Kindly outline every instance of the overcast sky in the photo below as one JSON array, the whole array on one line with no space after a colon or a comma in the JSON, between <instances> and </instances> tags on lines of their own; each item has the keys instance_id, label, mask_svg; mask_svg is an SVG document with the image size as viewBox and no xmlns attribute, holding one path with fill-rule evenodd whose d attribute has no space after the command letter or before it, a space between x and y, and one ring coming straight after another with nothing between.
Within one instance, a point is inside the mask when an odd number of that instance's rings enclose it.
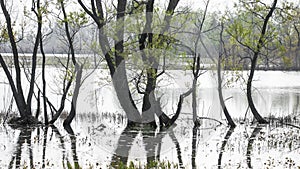
<instances>
[{"instance_id":1,"label":"overcast sky","mask_svg":"<svg viewBox=\"0 0 300 169\"><path fill-rule=\"evenodd\" d=\"M224 11L226 8L231 9L233 6L234 2L238 2L238 0L210 0L208 8L209 11ZM204 9L205 5L205 4L207 0L181 0L180 3L180 5L191 5L192 8L196 10L197 9Z\"/></svg>"}]
</instances>

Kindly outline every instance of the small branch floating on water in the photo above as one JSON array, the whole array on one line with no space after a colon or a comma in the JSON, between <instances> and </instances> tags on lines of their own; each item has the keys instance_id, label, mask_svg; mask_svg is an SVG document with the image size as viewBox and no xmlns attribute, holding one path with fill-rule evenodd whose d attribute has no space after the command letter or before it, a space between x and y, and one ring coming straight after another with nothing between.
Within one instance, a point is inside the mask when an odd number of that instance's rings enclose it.
<instances>
[{"instance_id":1,"label":"small branch floating on water","mask_svg":"<svg viewBox=\"0 0 300 169\"><path fill-rule=\"evenodd\" d=\"M216 121L217 122L221 125L224 125L222 122L213 118L207 117L199 117L198 115L197 120L203 120L203 119Z\"/></svg>"}]
</instances>

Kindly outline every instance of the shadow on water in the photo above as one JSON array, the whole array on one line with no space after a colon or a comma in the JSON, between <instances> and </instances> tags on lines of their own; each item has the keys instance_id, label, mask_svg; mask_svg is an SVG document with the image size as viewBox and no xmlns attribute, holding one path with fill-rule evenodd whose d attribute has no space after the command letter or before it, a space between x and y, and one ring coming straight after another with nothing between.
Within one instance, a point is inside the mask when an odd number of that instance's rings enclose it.
<instances>
[{"instance_id":1,"label":"shadow on water","mask_svg":"<svg viewBox=\"0 0 300 169\"><path fill-rule=\"evenodd\" d=\"M218 168L221 169L222 159L223 153L225 149L225 147L230 137L234 131L235 127L230 127L227 132L222 142L222 143L218 159Z\"/></svg>"}]
</instances>

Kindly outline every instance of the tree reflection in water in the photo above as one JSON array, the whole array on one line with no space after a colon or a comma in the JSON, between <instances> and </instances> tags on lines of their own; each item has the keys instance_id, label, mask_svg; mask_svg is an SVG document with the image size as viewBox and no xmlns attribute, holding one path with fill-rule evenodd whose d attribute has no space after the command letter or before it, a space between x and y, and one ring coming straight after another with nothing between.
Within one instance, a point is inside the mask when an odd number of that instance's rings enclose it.
<instances>
[{"instance_id":1,"label":"tree reflection in water","mask_svg":"<svg viewBox=\"0 0 300 169\"><path fill-rule=\"evenodd\" d=\"M121 162L126 165L128 160L129 155L129 151L131 147L133 144L134 140L140 131L136 130L137 131L130 129L130 127L126 127L121 134L117 144L118 146L116 150L115 149L115 153L112 158L111 165L111 166L116 167L120 165L120 161Z\"/></svg>"},{"instance_id":2,"label":"tree reflection in water","mask_svg":"<svg viewBox=\"0 0 300 169\"><path fill-rule=\"evenodd\" d=\"M64 125L65 130L68 132L71 142L71 147L72 155L74 163L74 165L75 169L79 169L80 168L78 160L76 145L76 137L73 130L70 125ZM70 163L67 159L68 169L69 167Z\"/></svg>"},{"instance_id":3,"label":"tree reflection in water","mask_svg":"<svg viewBox=\"0 0 300 169\"><path fill-rule=\"evenodd\" d=\"M48 127L46 126L44 130L43 141L43 147L42 162L42 168L45 168L46 167L45 162L46 151L47 143Z\"/></svg>"},{"instance_id":4,"label":"tree reflection in water","mask_svg":"<svg viewBox=\"0 0 300 169\"><path fill-rule=\"evenodd\" d=\"M197 140L198 128L195 124L192 131L193 135L192 136L192 154L191 156L192 160L191 158L192 164L192 168L194 168L192 169L197 168L196 165L196 155L197 151L196 151L197 149L196 144Z\"/></svg>"},{"instance_id":5,"label":"tree reflection in water","mask_svg":"<svg viewBox=\"0 0 300 169\"><path fill-rule=\"evenodd\" d=\"M257 125L254 129L248 141L247 149L246 154L247 160L247 164L249 168L252 168L251 163L251 154L253 150L253 144L256 138L260 132L262 128L262 126L261 125Z\"/></svg>"},{"instance_id":6,"label":"tree reflection in water","mask_svg":"<svg viewBox=\"0 0 300 169\"><path fill-rule=\"evenodd\" d=\"M49 168L49 161L47 161L47 156L50 154L47 154L47 143L53 139L49 138L48 139L49 127L47 126L43 128L41 127L36 128L37 132L35 136L33 132L36 130L33 128L27 128L19 129L20 133L18 137L17 142L15 146L15 150L13 154L9 163L8 168L35 168L38 166L35 166L34 161L34 157L38 156L34 156L32 143L36 143L39 144L40 142L40 131L42 130L44 131L43 135L42 150L42 159L41 168ZM72 156L74 163L74 167L73 167L72 166L68 158L66 158L66 149L65 142L63 137L57 128L53 125L51 125L52 133L53 134L54 133L56 137L57 137L59 141L57 146L61 149L62 153L62 162L63 168L69 168L71 167L76 169L80 169L76 148L76 137L71 127L70 126L66 127L65 125L65 128L69 135L71 142L71 150ZM29 163L30 167L26 165L26 159L22 159L24 158L24 147L27 147L29 158ZM33 140L31 139L32 135L34 135L34 139ZM20 163L24 161L25 163L23 164ZM38 159L35 160L38 161ZM39 164L41 163L36 163Z\"/></svg>"},{"instance_id":7,"label":"tree reflection in water","mask_svg":"<svg viewBox=\"0 0 300 169\"><path fill-rule=\"evenodd\" d=\"M32 169L33 167L33 156L31 142L31 138L32 130L34 130L30 128L20 129L20 135L19 133L17 144L16 142L15 152L14 152L10 161L8 169L9 168L13 168L14 164L15 166L15 168L20 168L21 162L22 148L24 143L26 142L28 145L28 149L29 153L30 165Z\"/></svg>"},{"instance_id":8,"label":"tree reflection in water","mask_svg":"<svg viewBox=\"0 0 300 169\"><path fill-rule=\"evenodd\" d=\"M100 154L88 153L83 155L83 147L85 152L89 146L85 141L81 142L81 137L87 138L85 134L76 138L74 131L70 126L64 128L67 132L60 128L58 130L55 126L20 129L12 132L8 130L8 134L16 133L15 143L12 154L5 159L6 163L0 167L9 168L86 168L95 164L105 168L109 166L119 168L122 161L124 167L128 165L130 160L134 158L136 150L137 139L142 140L141 149L146 152L141 155L147 157L141 159L149 164L154 161L156 164L160 164L165 156L163 151L165 147L172 148L172 153L166 153L167 159L178 167L199 168L210 165L213 161L206 161L206 157L201 154L203 151L204 155L217 152L213 157L218 163L212 164L219 168L226 167L230 165L241 166L248 168L255 168L259 165L268 160L264 158L264 153L261 149L269 151L271 150L279 153L286 152L292 152L286 155L295 161L293 151L299 152L299 127L290 125L260 125L252 127L246 124L235 128L220 128L211 131L216 132L215 136L208 140L204 140L199 137L203 129L188 127L187 130L181 130L183 121L185 125L186 120L178 121L177 126L166 130L156 131L146 126L137 126L134 128L125 128L120 135L108 135L109 139L115 139L113 145L117 145L112 156L110 151L107 155L106 161L101 159L104 155ZM232 157L224 155L228 153L235 155L235 153L243 154L247 161L243 162L233 163ZM278 159L278 162L273 165L283 167L285 161ZM254 158L252 154L257 154L258 150L261 162ZM104 133L111 129L107 127L99 132ZM196 149L199 144L203 148L199 153ZM247 132L247 137L240 137L243 131ZM181 141L180 138L188 138L190 141ZM276 153L269 156L276 159ZM211 141L209 147L206 146L207 141ZM210 152L205 148L213 148ZM201 155L201 158L196 158L197 155ZM251 134L248 135L249 128ZM118 140L114 138L120 136ZM79 162L79 158L84 159ZM89 157L97 157L93 159ZM229 144L229 149L226 148ZM10 153L9 148L7 153ZM203 135L209 134L209 132ZM284 151L282 147L285 147Z\"/></svg>"},{"instance_id":9,"label":"tree reflection in water","mask_svg":"<svg viewBox=\"0 0 300 169\"><path fill-rule=\"evenodd\" d=\"M59 140L59 144L60 144L59 146L62 151L62 157L63 155L62 162L63 168L66 168L65 165L66 154L65 156L66 149L65 146L65 142L62 135L61 134L55 125L51 125L51 128L53 132L54 132L56 136Z\"/></svg>"},{"instance_id":10,"label":"tree reflection in water","mask_svg":"<svg viewBox=\"0 0 300 169\"><path fill-rule=\"evenodd\" d=\"M141 134L143 139L144 147L146 151L147 163L148 164L155 161L160 161L161 148L162 140L166 135L169 135L172 141L176 147L177 152L177 156L179 163L180 168L183 168L183 164L181 155L181 151L179 142L177 139L173 130L174 127L167 129L169 130L156 131L147 127L143 126L138 126L140 127L134 128L126 127L121 134L117 144L117 147L112 158L110 166L117 168L122 166L120 165L127 165L129 156L129 152L132 147L134 143L135 138L137 137L140 132Z\"/></svg>"},{"instance_id":11,"label":"tree reflection in water","mask_svg":"<svg viewBox=\"0 0 300 169\"><path fill-rule=\"evenodd\" d=\"M222 143L219 155L218 162L218 168L220 169L221 167L222 169L221 164L223 153L225 149L225 147L230 137L234 131L235 127L230 127L227 132L225 136L223 141L222 142Z\"/></svg>"}]
</instances>

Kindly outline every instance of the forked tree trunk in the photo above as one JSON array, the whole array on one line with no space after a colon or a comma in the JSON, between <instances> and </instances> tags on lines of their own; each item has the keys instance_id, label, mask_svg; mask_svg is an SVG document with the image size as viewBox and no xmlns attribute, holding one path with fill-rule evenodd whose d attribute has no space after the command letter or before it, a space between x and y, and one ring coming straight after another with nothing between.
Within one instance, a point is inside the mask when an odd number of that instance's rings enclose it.
<instances>
[{"instance_id":1,"label":"forked tree trunk","mask_svg":"<svg viewBox=\"0 0 300 169\"><path fill-rule=\"evenodd\" d=\"M155 100L155 96L154 92L156 87L156 79L157 69L153 68L147 70L147 80L146 89L143 97L142 114L142 122L146 124L153 125L151 126L156 127L155 118L155 111L154 106L155 105L151 104L150 100ZM161 103L157 103L155 104L159 104Z\"/></svg>"},{"instance_id":2,"label":"forked tree trunk","mask_svg":"<svg viewBox=\"0 0 300 169\"><path fill-rule=\"evenodd\" d=\"M118 99L128 118L128 124L138 123L142 123L142 118L134 102L128 85L128 81L126 72L124 50L124 19L127 1L125 0L118 0L117 7L117 24L116 35L114 38L115 51L113 52L109 42L108 38L103 29L106 24L104 14L104 12L101 0L91 0L91 10L88 9L81 0L78 0L79 4L88 15L91 16L97 25L99 30L99 42L106 61L111 74L112 80ZM164 34L168 30L172 16L177 5L180 0L170 0L167 9L167 14L164 19L164 24L159 34ZM156 80L150 80L146 83L152 83L154 85L151 90L149 89L148 95L146 95L145 100L145 105L143 109L146 110L149 108L149 103L151 99L151 93L153 93L156 84ZM169 124L169 118L162 112L154 112L161 115L159 117L160 121L168 121L164 124ZM150 111L150 115L154 117L154 113ZM157 74L152 77L156 78ZM148 5L149 9L152 7Z\"/></svg>"},{"instance_id":3,"label":"forked tree trunk","mask_svg":"<svg viewBox=\"0 0 300 169\"><path fill-rule=\"evenodd\" d=\"M34 10L35 6L32 8L35 13L37 17L38 23L37 22L38 26L34 47L32 57L32 65L31 74L30 85L26 101L25 99L22 86L21 77L21 72L20 67L19 56L17 46L17 42L16 42L12 26L10 15L7 10L5 4L4 0L0 0L1 8L3 12L5 18L7 31L10 43L12 49L14 65L16 76L15 82L12 76L8 69L8 68L2 56L0 56L0 63L5 73L8 80L14 96L16 103L18 109L21 117L21 119L26 119L27 123L33 123L33 118L31 110L31 104L32 98L34 91L35 76L37 57L37 51L39 43L39 40L41 36L41 31L42 25L41 18L41 14L37 15L36 11ZM40 7L40 2L39 0L36 2L37 6L36 5L38 11Z\"/></svg>"},{"instance_id":4,"label":"forked tree trunk","mask_svg":"<svg viewBox=\"0 0 300 169\"><path fill-rule=\"evenodd\" d=\"M65 120L64 119L63 125L65 126L70 125L76 114L77 98L78 100L79 91L81 83L82 73L83 66L78 66L80 65L76 64L75 67L76 76L75 87L73 94L71 105L71 109L69 114Z\"/></svg>"},{"instance_id":5,"label":"forked tree trunk","mask_svg":"<svg viewBox=\"0 0 300 169\"><path fill-rule=\"evenodd\" d=\"M118 99L121 106L125 112L127 116L128 120L128 124L142 123L141 122L141 117L138 110L133 102L131 94L129 89L126 71L125 66L125 61L122 61L117 68L115 72L112 76L112 80L116 93Z\"/></svg>"}]
</instances>

